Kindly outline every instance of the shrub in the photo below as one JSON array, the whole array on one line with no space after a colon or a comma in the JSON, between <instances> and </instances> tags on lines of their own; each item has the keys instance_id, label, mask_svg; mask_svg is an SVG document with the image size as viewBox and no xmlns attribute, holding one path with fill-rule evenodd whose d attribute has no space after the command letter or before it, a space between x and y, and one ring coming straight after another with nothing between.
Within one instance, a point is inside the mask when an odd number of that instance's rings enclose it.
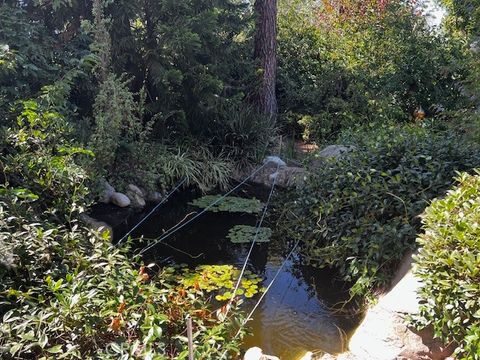
<instances>
[{"instance_id":1,"label":"shrub","mask_svg":"<svg viewBox=\"0 0 480 360\"><path fill-rule=\"evenodd\" d=\"M43 109L35 101L27 101L22 103L22 109L20 114L17 118L17 126L5 131L2 151L4 155L3 164L6 185L11 188L17 188L16 195L23 190L23 196L41 198L41 201L35 202L34 206L39 206L42 210L62 221L68 220L76 213L83 211L83 204L88 204L87 173L79 164L77 160L79 156L90 157L94 154L73 144L69 138L70 129L67 123L60 114Z\"/></svg>"},{"instance_id":2,"label":"shrub","mask_svg":"<svg viewBox=\"0 0 480 360\"><path fill-rule=\"evenodd\" d=\"M362 128L342 136L357 148L353 153L336 160L324 162L319 168L313 169L305 187L294 194L295 199L289 208L291 222L286 223L304 238L303 252L308 263L321 267L337 267L345 280L354 282L351 293L363 295L376 288L385 286L408 248L414 248L416 234L420 226L418 216L426 207L429 201L445 192L451 184L456 171L470 169L479 164L477 150L465 145L459 146L461 140L455 136L415 127L379 126L371 129Z\"/></svg>"},{"instance_id":3,"label":"shrub","mask_svg":"<svg viewBox=\"0 0 480 360\"><path fill-rule=\"evenodd\" d=\"M230 350L237 351L240 340L229 342L229 334L234 331L235 321L241 321L236 303L227 321L219 321L206 291L193 287L188 288L176 277L174 269L165 268L159 271L132 264L132 259L127 257L123 250L112 248L108 241L77 227L72 230L60 228L50 228L22 222L23 228L9 234L3 233L8 250L3 245L1 251L9 250L14 260L14 268L6 273L0 264L0 314L4 315L0 326L0 358L5 359L28 359L35 358L54 359L60 357L68 359L117 359L121 357L136 359L153 358L187 358L187 341L184 335L186 315L192 316L195 332L195 353L198 358L213 359L218 357L228 343ZM225 292L229 289L218 286L210 289ZM13 220L1 218L2 225Z\"/></svg>"},{"instance_id":4,"label":"shrub","mask_svg":"<svg viewBox=\"0 0 480 360\"><path fill-rule=\"evenodd\" d=\"M450 190L445 198L434 201L424 214L423 221L425 232L417 239L420 246L419 254L415 258L414 272L422 281L422 286L418 294L423 301L420 310L420 315L416 317L416 322L419 327L433 326L436 336L446 343L454 341L459 345L455 353L459 359L480 359L480 226L480 171L474 175L462 174L458 177L459 185Z\"/></svg>"},{"instance_id":5,"label":"shrub","mask_svg":"<svg viewBox=\"0 0 480 360\"><path fill-rule=\"evenodd\" d=\"M210 301L216 290L220 296L231 289L232 278L227 284L213 285L204 290L200 286L184 284L175 270L170 268L156 269L142 265L140 257L127 258L128 248L120 249L113 247L108 240L79 226L74 217L87 205L88 193L85 173L77 160L77 154L90 154L82 149L68 145L68 127L59 115L39 108L35 102L26 102L16 127L6 131L7 141L2 144L0 159L3 179L0 188L0 318L0 359L116 359L121 358L144 359L187 358L187 339L183 336L187 314L192 317L194 328L195 357L206 359L217 359L226 348L231 354L238 353L239 338L231 341L231 337L242 318L239 308L241 301L234 303L226 320L223 311L216 312L214 307L223 305ZM259 289L252 281L245 294L249 296ZM203 276L191 271L190 277ZM232 268L230 276L238 271Z\"/></svg>"}]
</instances>

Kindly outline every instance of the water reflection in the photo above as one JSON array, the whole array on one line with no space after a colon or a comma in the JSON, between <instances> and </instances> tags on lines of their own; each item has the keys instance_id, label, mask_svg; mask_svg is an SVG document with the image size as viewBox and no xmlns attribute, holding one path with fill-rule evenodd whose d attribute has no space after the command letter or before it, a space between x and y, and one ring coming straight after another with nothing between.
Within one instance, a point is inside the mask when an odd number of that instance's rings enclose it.
<instances>
[{"instance_id":1,"label":"water reflection","mask_svg":"<svg viewBox=\"0 0 480 360\"><path fill-rule=\"evenodd\" d=\"M252 335L245 340L245 347L258 346L267 353L275 355L285 360L296 359L307 351L320 350L332 353L341 352L345 345L345 334L349 334L360 319L353 316L341 315L331 311L330 306L346 298L348 290L343 283L335 282L335 274L328 271L320 271L301 265L300 257L296 254L282 270L261 304L256 311L249 325ZM186 264L192 267L200 265L233 264L241 268L249 248L248 244L234 244L226 239L228 230L238 224L255 225L256 217L251 215L216 213L208 213L166 240L167 245L160 244L146 254L146 261L154 261L160 264ZM187 202L200 195L192 192L183 192L167 203L151 218L138 228L134 236L143 236L154 239L176 224L189 213L196 210L189 206ZM281 239L272 239L272 243L256 245L248 265L248 269L265 278L264 286L268 285L281 265L293 245ZM129 223L117 227L117 237L140 219L143 214L137 214L129 217ZM257 197L262 197L262 189L255 189ZM246 306L253 307L254 300Z\"/></svg>"}]
</instances>

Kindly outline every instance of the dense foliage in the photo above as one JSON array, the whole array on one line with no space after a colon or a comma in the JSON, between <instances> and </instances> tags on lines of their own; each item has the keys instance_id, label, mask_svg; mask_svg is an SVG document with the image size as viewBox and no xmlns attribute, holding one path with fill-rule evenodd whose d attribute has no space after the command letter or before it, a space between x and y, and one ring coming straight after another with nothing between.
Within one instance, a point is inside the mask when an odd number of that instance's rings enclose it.
<instances>
[{"instance_id":1,"label":"dense foliage","mask_svg":"<svg viewBox=\"0 0 480 360\"><path fill-rule=\"evenodd\" d=\"M435 335L447 343L453 341L459 344L456 355L460 359L480 359L480 257L479 253L480 241L479 231L480 211L480 174L470 175L463 173L458 179L459 184L453 189L449 191L446 197L435 201L426 211L423 217L425 233L420 236L418 240L420 247L416 260L415 274L422 280L422 287L419 294L423 302L416 323L422 327L433 325Z\"/></svg>"},{"instance_id":2,"label":"dense foliage","mask_svg":"<svg viewBox=\"0 0 480 360\"><path fill-rule=\"evenodd\" d=\"M321 6L316 1L284 1L282 3L279 24L279 97L280 115L284 125L302 134L305 138L318 143L325 141L334 141L342 129L361 124L387 121L405 122L412 119L415 109L422 107L432 115L440 109L445 110L455 108L460 95L454 84L465 76L465 70L456 63L463 50L462 43L437 34L429 28L424 17L414 15L414 7L403 1L341 1Z\"/></svg>"},{"instance_id":3,"label":"dense foliage","mask_svg":"<svg viewBox=\"0 0 480 360\"><path fill-rule=\"evenodd\" d=\"M416 235L420 227L418 217L428 205L429 201L444 193L452 183L456 171L467 170L480 165L477 148L465 144L458 146L460 137L416 126L404 127L386 125L381 127L365 128L350 131L343 135L344 143L355 146L355 151L338 159L330 160L311 169L312 173L304 187L296 192L286 213L288 226L294 228L296 235L304 240L303 251L306 261L314 266L338 268L344 279L353 282L352 293L364 295L376 289L386 286L408 248L414 248Z\"/></svg>"},{"instance_id":4,"label":"dense foliage","mask_svg":"<svg viewBox=\"0 0 480 360\"><path fill-rule=\"evenodd\" d=\"M233 268L224 273L214 270L210 271L227 282L211 282L208 288L196 283L187 284L186 279L205 278L207 269L201 269L201 274L191 272L180 277L174 269L157 269L143 266L140 259L127 257L128 248L116 249L109 242L108 235L104 238L81 227L74 218L87 206L88 192L85 173L79 165L81 158L90 157L91 153L75 146L66 133L65 123L60 115L42 110L35 102L28 102L19 116L17 126L7 130L3 136L1 156L3 183L0 189L0 314L3 319L0 325L0 358L5 359L32 358L59 359L89 358L116 359L123 357L143 359L187 358L187 343L184 334L186 317L191 315L195 329L195 354L200 358L216 358L226 349L237 352L238 340L230 343L229 338L239 320L238 303L234 303L227 321L217 321L223 312L216 313L208 293L224 295L233 285ZM258 291L257 280L250 278L241 286L242 293L251 296Z\"/></svg>"},{"instance_id":5,"label":"dense foliage","mask_svg":"<svg viewBox=\"0 0 480 360\"><path fill-rule=\"evenodd\" d=\"M444 195L457 171L467 171L480 166L478 147L480 136L478 97L480 87L479 34L480 14L478 1L440 0L449 11L442 32L431 29L414 0L278 0L278 89L279 121L260 115L252 105L262 72L254 59L254 2L243 0L139 0L31 1L3 0L0 5L0 311L0 358L186 358L184 330L185 316L193 317L197 358L216 359L225 349L238 354L239 341L228 342L241 316L237 302L225 322L220 301L230 298L237 270L230 266L184 269L145 267L139 257L128 259L129 249L113 249L106 238L83 228L76 219L99 195L91 191L106 180L122 191L131 183L149 191L164 192L183 177L186 185L206 190L228 187L232 172L259 161L272 147L272 141L278 133L318 143L335 142L352 145L353 152L334 160L311 159L308 180L281 208L290 235L303 238L303 258L313 266L338 268L344 279L353 283L352 293L364 295L387 285L391 274L407 249L413 248L421 226L419 216L434 198ZM433 324L438 337L459 343L459 356L478 359L478 304L478 241L476 237L478 177L462 175L460 185L443 200L435 201L424 218L426 233L419 240L418 274L426 281L421 294L426 301L418 325ZM263 205L257 200L231 198L209 210L259 213ZM229 232L230 241L244 243L251 241L255 228L237 225ZM251 297L258 289L258 279L249 277L236 294ZM193 201L200 208L205 208L217 197L209 196ZM271 230L262 227L257 241L268 242Z\"/></svg>"}]
</instances>

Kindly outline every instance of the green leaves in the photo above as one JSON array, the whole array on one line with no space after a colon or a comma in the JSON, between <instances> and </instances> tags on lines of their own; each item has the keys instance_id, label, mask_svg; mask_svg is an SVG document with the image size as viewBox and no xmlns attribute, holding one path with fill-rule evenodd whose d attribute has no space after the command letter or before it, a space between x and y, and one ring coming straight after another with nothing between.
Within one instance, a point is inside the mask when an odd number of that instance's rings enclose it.
<instances>
[{"instance_id":1,"label":"green leaves","mask_svg":"<svg viewBox=\"0 0 480 360\"><path fill-rule=\"evenodd\" d=\"M446 343L453 341L459 345L456 354L459 359L480 359L480 355L477 350L480 345L480 251L480 172L474 175L460 174L458 178L459 184L449 192L445 198L434 201L424 214L423 221L425 232L418 238L419 252L415 259L414 273L422 280L422 286L419 292L419 296L423 301L419 316L413 317L417 327L422 327L432 324L436 334Z\"/></svg>"},{"instance_id":2,"label":"green leaves","mask_svg":"<svg viewBox=\"0 0 480 360\"><path fill-rule=\"evenodd\" d=\"M230 265L203 265L196 268L194 272L185 268L182 273L178 278L179 283L183 285L187 289L195 289L201 291L216 293L216 300L221 301L230 300L233 294L231 290L233 290L240 274L240 270ZM260 277L255 276L249 272L245 272L244 276L241 281L235 295L241 297L243 295L248 298L252 297L260 291L258 285L261 281Z\"/></svg>"},{"instance_id":3,"label":"green leaves","mask_svg":"<svg viewBox=\"0 0 480 360\"><path fill-rule=\"evenodd\" d=\"M230 196L228 196L221 200L221 201L217 201L223 196L219 195L207 195L195 200L190 203L192 205L201 208L205 208L209 207L207 211L216 212L245 213L255 214L261 212L264 206L259 200L254 198L250 199ZM211 204L219 202L211 206Z\"/></svg>"},{"instance_id":4,"label":"green leaves","mask_svg":"<svg viewBox=\"0 0 480 360\"><path fill-rule=\"evenodd\" d=\"M419 216L434 198L444 193L450 186L457 171L470 169L480 164L477 149L468 145L456 146L463 141L456 136L414 126L375 126L342 132L342 143L354 145L357 150L340 159L326 163L314 170L306 187L295 194L295 201L286 206L295 212L286 226L305 239L303 252L307 261L314 266L338 268L345 280L354 281L352 293L364 295L387 285L397 265L408 249L414 248L416 235L420 229ZM468 222L462 221L457 224L460 228L468 226ZM450 253L453 262L458 261L455 253Z\"/></svg>"},{"instance_id":5,"label":"green leaves","mask_svg":"<svg viewBox=\"0 0 480 360\"><path fill-rule=\"evenodd\" d=\"M244 243L251 243L255 239L256 243L264 243L269 242L273 231L269 228L261 227L257 233L257 228L255 227L243 225L237 225L230 229L227 238L233 243L241 244Z\"/></svg>"}]
</instances>

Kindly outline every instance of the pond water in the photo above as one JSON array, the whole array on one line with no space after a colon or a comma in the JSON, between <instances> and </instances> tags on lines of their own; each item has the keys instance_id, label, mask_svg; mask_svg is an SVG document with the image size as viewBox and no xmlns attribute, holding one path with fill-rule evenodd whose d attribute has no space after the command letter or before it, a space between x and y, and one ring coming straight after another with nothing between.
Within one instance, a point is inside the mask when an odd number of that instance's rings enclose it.
<instances>
[{"instance_id":1,"label":"pond water","mask_svg":"<svg viewBox=\"0 0 480 360\"><path fill-rule=\"evenodd\" d=\"M331 271L321 271L302 265L301 258L297 252L286 263L273 285L254 314L249 326L251 332L244 344L245 348L257 346L263 349L265 353L278 356L283 360L296 360L308 351L336 353L344 350L347 339L360 320L359 315L351 315L346 311L334 311L332 306L348 298L348 287L343 283L335 280L335 273ZM250 244L233 244L226 237L229 229L236 225L255 225L258 216L245 214L213 213L208 212L167 239L164 244L159 244L145 254L145 261L157 263L161 265L186 264L190 266L230 264L240 268L244 263ZM189 201L202 195L194 192L186 191L178 194L161 207L131 235L135 237L156 238L187 216L193 216L198 209L190 206ZM293 242L278 235L269 243L256 245L247 268L264 279L264 286L268 285L292 248ZM127 220L115 225L114 231L117 238L135 225L151 209L146 209L144 212L128 216ZM246 190L240 191L236 196L253 197L265 200L269 188L247 186ZM253 307L258 297L246 304L247 311ZM101 218L99 214L107 212L97 209L95 216ZM112 219L105 216L102 220L112 223ZM263 226L275 226L266 222Z\"/></svg>"}]
</instances>

